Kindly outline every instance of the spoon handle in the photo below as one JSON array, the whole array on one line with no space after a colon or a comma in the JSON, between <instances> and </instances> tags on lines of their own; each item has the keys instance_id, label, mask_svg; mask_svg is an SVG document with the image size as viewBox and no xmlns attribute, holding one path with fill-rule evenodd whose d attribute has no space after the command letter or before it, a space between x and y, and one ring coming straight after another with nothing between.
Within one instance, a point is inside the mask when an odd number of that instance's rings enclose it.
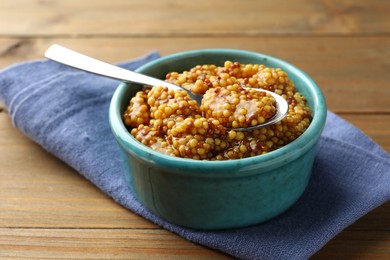
<instances>
[{"instance_id":1,"label":"spoon handle","mask_svg":"<svg viewBox=\"0 0 390 260\"><path fill-rule=\"evenodd\" d=\"M180 87L165 81L161 80L118 67L113 65L93 58L74 51L61 46L56 44L54 44L47 49L45 53L45 57L55 61L66 65L72 67L96 74L116 79L122 80L127 82L131 82L138 83L151 86L165 86L171 89L182 90Z\"/></svg>"}]
</instances>

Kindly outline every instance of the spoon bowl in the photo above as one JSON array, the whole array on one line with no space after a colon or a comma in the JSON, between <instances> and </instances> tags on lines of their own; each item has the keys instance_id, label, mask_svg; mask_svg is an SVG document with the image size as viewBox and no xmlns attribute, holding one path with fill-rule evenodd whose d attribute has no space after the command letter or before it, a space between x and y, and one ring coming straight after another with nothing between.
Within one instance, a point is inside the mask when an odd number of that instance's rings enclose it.
<instances>
[{"instance_id":1,"label":"spoon bowl","mask_svg":"<svg viewBox=\"0 0 390 260\"><path fill-rule=\"evenodd\" d=\"M119 67L96 59L77 52L56 44L54 44L47 49L45 53L45 57L68 66L82 70L102 76L108 77L128 82L132 82L152 86L161 86L176 90L183 90L187 92L190 98L196 101L201 106L203 95L199 94L196 94L185 88L168 82L163 80L145 75L128 70ZM276 114L264 123L244 128L234 128L235 131L249 131L272 125L282 120L288 113L289 106L286 100L281 96L273 92L261 89L251 88L259 91L269 93L275 100Z\"/></svg>"}]
</instances>

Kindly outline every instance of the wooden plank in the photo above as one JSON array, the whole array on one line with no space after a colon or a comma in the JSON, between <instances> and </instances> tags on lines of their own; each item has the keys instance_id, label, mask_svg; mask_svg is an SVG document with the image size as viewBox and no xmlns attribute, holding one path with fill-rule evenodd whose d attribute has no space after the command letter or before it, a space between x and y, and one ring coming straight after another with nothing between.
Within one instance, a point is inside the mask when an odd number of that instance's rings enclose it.
<instances>
[{"instance_id":1,"label":"wooden plank","mask_svg":"<svg viewBox=\"0 0 390 260\"><path fill-rule=\"evenodd\" d=\"M211 4L209 0L187 1L176 1L168 0L154 1L151 7L149 1L137 0L128 1L116 0L107 1L101 0L90 2L74 0L65 1L35 0L28 1L22 0L2 0L0 6L0 16L5 23L0 23L0 35L78 35L226 35L236 34L245 35L272 34L360 34L389 33L390 23L389 17L390 5L387 0L376 0L320 1L300 0L287 4L285 0L267 1L248 0L244 1L236 1L216 0Z\"/></svg>"},{"instance_id":2,"label":"wooden plank","mask_svg":"<svg viewBox=\"0 0 390 260\"><path fill-rule=\"evenodd\" d=\"M161 230L127 229L44 229L10 229L0 228L0 257L15 259L23 258L44 259L48 258L87 259L181 259L231 259L230 257L221 253L208 249L185 240L167 231ZM390 231L351 231L347 230L340 234L312 257L311 259L386 259L390 253Z\"/></svg>"},{"instance_id":3,"label":"wooden plank","mask_svg":"<svg viewBox=\"0 0 390 260\"><path fill-rule=\"evenodd\" d=\"M373 36L371 37L243 37L238 39L234 37L195 38L117 38L113 39L107 38L90 38L78 39L60 38L48 39L44 38L36 39L28 39L6 38L0 39L0 69L18 62L35 59L42 59L44 52L51 43L59 43L87 54L111 62L118 62L141 56L153 50L158 50L163 55L187 50L205 48L225 48L244 49L264 53L281 58L299 67L311 76L321 88L326 98L329 109L341 113L350 112L373 113L389 113L388 97L390 96L390 76L388 72L390 68L390 36Z\"/></svg>"},{"instance_id":4,"label":"wooden plank","mask_svg":"<svg viewBox=\"0 0 390 260\"><path fill-rule=\"evenodd\" d=\"M388 259L390 252L390 231L376 231L345 231L332 240L321 250L314 255L311 259L381 259Z\"/></svg>"},{"instance_id":5,"label":"wooden plank","mask_svg":"<svg viewBox=\"0 0 390 260\"><path fill-rule=\"evenodd\" d=\"M180 259L230 259L230 257L218 252L207 249L203 247L179 238L179 237L167 231L161 230L127 229L50 229L10 229L0 228L0 258L11 259L31 258L32 259L51 259L55 258L68 259Z\"/></svg>"},{"instance_id":6,"label":"wooden plank","mask_svg":"<svg viewBox=\"0 0 390 260\"><path fill-rule=\"evenodd\" d=\"M0 245L0 256L5 257L18 258L27 257L44 259L57 257L91 259L103 258L118 259L145 259L149 257L157 257L165 259L181 259L185 257L189 259L229 259L229 257L178 238L174 235L164 230L116 230L108 229L98 230L94 229L78 230L40 229L0 229L0 234L4 241ZM345 259L353 259L357 257L384 258L390 253L390 232L385 231L379 232L370 232L348 231L339 235L314 256L313 259L327 259L337 257Z\"/></svg>"}]
</instances>

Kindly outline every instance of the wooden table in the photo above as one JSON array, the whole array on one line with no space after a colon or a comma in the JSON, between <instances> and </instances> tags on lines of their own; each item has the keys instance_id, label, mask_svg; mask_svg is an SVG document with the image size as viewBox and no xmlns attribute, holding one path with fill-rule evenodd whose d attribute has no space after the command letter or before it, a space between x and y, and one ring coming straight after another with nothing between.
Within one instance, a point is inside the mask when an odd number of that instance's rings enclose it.
<instances>
[{"instance_id":1,"label":"wooden table","mask_svg":"<svg viewBox=\"0 0 390 260\"><path fill-rule=\"evenodd\" d=\"M256 1L203 0L191 1L157 0L153 1L135 0L86 1L74 0L63 1L39 0L0 0L0 69L18 62L42 58L45 49L52 43L58 43L111 62L117 62L135 58L156 49L163 55L186 50L202 48L237 48L265 53L279 57L298 66L305 71L319 84L325 95L329 109L356 125L386 150L390 152L390 2L386 0L336 0ZM23 258L144 259L148 258L179 259L183 258L202 259L228 259L226 255L189 242L151 223L119 206L72 169L45 151L12 127L6 108L0 103L0 258L11 259ZM390 202L371 212L339 234L315 255L312 259L390 259Z\"/></svg>"}]
</instances>

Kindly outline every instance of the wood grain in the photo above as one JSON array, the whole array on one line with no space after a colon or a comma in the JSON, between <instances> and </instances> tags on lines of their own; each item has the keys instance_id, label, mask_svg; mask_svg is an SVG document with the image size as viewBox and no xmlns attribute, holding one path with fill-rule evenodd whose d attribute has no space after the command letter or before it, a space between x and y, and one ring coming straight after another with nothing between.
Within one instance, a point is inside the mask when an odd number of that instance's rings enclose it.
<instances>
[{"instance_id":1,"label":"wood grain","mask_svg":"<svg viewBox=\"0 0 390 260\"><path fill-rule=\"evenodd\" d=\"M204 249L203 247L178 238L177 236L167 231L163 230L113 229L84 229L80 230L68 229L10 229L0 228L0 258L11 259L20 259L22 258L39 259L143 259L230 259L230 257L218 252Z\"/></svg>"},{"instance_id":2,"label":"wood grain","mask_svg":"<svg viewBox=\"0 0 390 260\"><path fill-rule=\"evenodd\" d=\"M152 50L158 50L162 56L185 50L204 48L230 48L243 49L264 53L281 58L295 65L304 71L314 79L323 91L330 110L341 113L359 112L364 113L389 113L390 109L388 102L390 95L390 73L390 47L390 37L378 36L368 37L364 36L347 38L321 37L242 37L238 41L236 37L164 38L125 38L115 39L103 38L83 39L53 38L24 39L8 38L0 39L0 68L11 64L34 59L42 59L44 51L53 43L58 43L95 57L114 63L131 59L144 55Z\"/></svg>"},{"instance_id":3,"label":"wood grain","mask_svg":"<svg viewBox=\"0 0 390 260\"><path fill-rule=\"evenodd\" d=\"M211 4L210 0L187 1L178 1L166 0L154 1L152 6L149 1L135 0L130 1L114 0L109 1L99 0L91 2L75 0L61 1L39 0L15 0L1 2L0 17L8 23L0 23L0 34L11 36L60 35L78 36L83 35L95 36L100 35L155 35L166 36L189 35L247 35L270 34L276 35L317 34L359 34L388 33L390 6L389 2L385 0L346 0L342 1L332 0L321 1L299 0L288 3L282 0L268 1L247 0L243 2L237 1L215 0Z\"/></svg>"},{"instance_id":4,"label":"wood grain","mask_svg":"<svg viewBox=\"0 0 390 260\"><path fill-rule=\"evenodd\" d=\"M182 259L230 259L232 258L216 251L207 250L203 247L178 238L177 236L165 230L111 229L84 229L80 230L66 229L10 229L0 228L0 257L8 259L23 259L27 258L34 259L66 259ZM331 241L310 259L386 259L390 252L390 232L366 231L354 231L346 230Z\"/></svg>"},{"instance_id":5,"label":"wood grain","mask_svg":"<svg viewBox=\"0 0 390 260\"><path fill-rule=\"evenodd\" d=\"M388 259L390 252L390 232L386 231L380 231L376 230L372 231L353 231L347 230L342 233L332 240L320 251L314 255L311 259L381 259Z\"/></svg>"}]
</instances>

